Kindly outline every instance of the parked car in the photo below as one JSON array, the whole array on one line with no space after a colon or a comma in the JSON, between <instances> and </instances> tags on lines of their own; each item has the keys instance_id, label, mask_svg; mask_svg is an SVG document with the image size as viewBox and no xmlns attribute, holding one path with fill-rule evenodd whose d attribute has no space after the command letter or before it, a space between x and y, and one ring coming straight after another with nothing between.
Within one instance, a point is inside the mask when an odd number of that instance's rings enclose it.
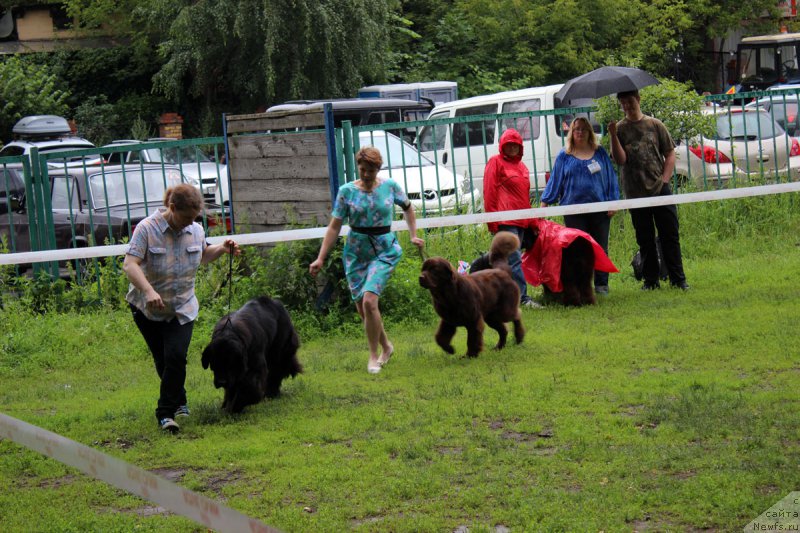
<instances>
[{"instance_id":1,"label":"parked car","mask_svg":"<svg viewBox=\"0 0 800 533\"><path fill-rule=\"evenodd\" d=\"M382 131L360 132L359 143L362 147L372 145L380 151L383 159L383 164L378 177L392 179L403 187L416 211L420 212L453 210L458 206L465 206L469 208L473 205L482 205L481 193L471 188L469 182L463 176L454 174L444 166L437 165L418 151L410 144L390 132Z\"/></svg>"},{"instance_id":2,"label":"parked car","mask_svg":"<svg viewBox=\"0 0 800 533\"><path fill-rule=\"evenodd\" d=\"M130 151L109 153L106 158L108 162L113 164L152 163L162 163L179 166L184 176L190 180L195 180L198 187L202 187L203 194L206 201L226 206L230 204L228 180L228 169L226 164L213 161L197 146L161 147L156 143L171 141L176 139L154 138L146 141L132 140L116 140L104 147L110 147L131 146ZM147 145L142 147L138 146L143 144Z\"/></svg>"},{"instance_id":3,"label":"parked car","mask_svg":"<svg viewBox=\"0 0 800 533\"><path fill-rule=\"evenodd\" d=\"M0 157L30 155L33 147L37 148L40 154L95 148L94 144L84 138L73 136L68 122L62 117L51 115L38 115L25 117L17 122L12 130L17 139L4 145L0 152ZM71 167L79 167L100 163L100 157L88 156L67 157L48 160L48 167L64 166Z\"/></svg>"},{"instance_id":4,"label":"parked car","mask_svg":"<svg viewBox=\"0 0 800 533\"><path fill-rule=\"evenodd\" d=\"M0 214L5 214L11 211L10 207L12 202L20 200L25 191L23 170L21 165L3 165L0 168Z\"/></svg>"},{"instance_id":5,"label":"parked car","mask_svg":"<svg viewBox=\"0 0 800 533\"><path fill-rule=\"evenodd\" d=\"M82 168L71 168L64 172L54 171L49 174L52 214L55 232L56 249L75 248L121 242L123 238L130 236L137 223L163 205L163 195L167 187L181 183L184 179L176 166L149 165L145 166L136 165L116 166L109 165L102 168L93 167L85 172ZM11 213L0 217L0 236L6 241L10 252L23 252L31 250L28 204L24 192L8 202L12 209ZM217 212L219 206L207 205L206 211L208 224L214 226L219 220L207 215ZM65 277L68 272L62 264L61 273ZM32 265L20 265L22 271ZM198 220L204 219L202 213Z\"/></svg>"},{"instance_id":6,"label":"parked car","mask_svg":"<svg viewBox=\"0 0 800 533\"><path fill-rule=\"evenodd\" d=\"M790 136L795 137L800 136L800 115L798 112L798 101L800 98L797 94L785 94L785 93L762 97L757 100L746 105L747 109L759 108L768 113ZM800 85L781 85L770 88L769 90L800 89Z\"/></svg>"},{"instance_id":7,"label":"parked car","mask_svg":"<svg viewBox=\"0 0 800 533\"><path fill-rule=\"evenodd\" d=\"M724 108L716 107L703 112L716 115L716 133L713 138L694 139L688 144L676 145L676 161L675 172L680 186L691 181L701 187L705 184L716 186L726 186L732 178L744 181L759 181L765 178L788 176L796 180L800 166L790 165L790 158L800 155L800 143L785 132L766 112L753 108Z\"/></svg>"}]
</instances>

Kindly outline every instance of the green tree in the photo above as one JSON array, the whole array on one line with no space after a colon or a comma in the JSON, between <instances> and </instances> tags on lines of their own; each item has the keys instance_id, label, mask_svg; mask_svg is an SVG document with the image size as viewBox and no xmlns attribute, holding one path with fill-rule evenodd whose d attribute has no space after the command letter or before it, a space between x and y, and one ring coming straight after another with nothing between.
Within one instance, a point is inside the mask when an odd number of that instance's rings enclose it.
<instances>
[{"instance_id":1,"label":"green tree","mask_svg":"<svg viewBox=\"0 0 800 533\"><path fill-rule=\"evenodd\" d=\"M458 81L460 95L466 96L522 87L558 83L603 65L618 64L640 67L660 76L693 81L698 88L711 90L715 85L716 69L711 51L713 39L719 39L746 20L748 33L771 32L777 27L774 0L755 0L748 2L729 0L698 0L693 2L669 0L542 0L441 0L437 1L405 0L401 3L401 17L414 23L410 27L420 38L393 33L393 49L407 49L393 69L394 80L443 79Z\"/></svg>"},{"instance_id":2,"label":"green tree","mask_svg":"<svg viewBox=\"0 0 800 533\"><path fill-rule=\"evenodd\" d=\"M69 109L65 103L69 96L69 92L60 89L61 85L57 77L44 66L31 63L23 58L15 57L6 57L0 64L0 134L4 140L11 138L13 125L23 116L44 114L65 115Z\"/></svg>"},{"instance_id":3,"label":"green tree","mask_svg":"<svg viewBox=\"0 0 800 533\"><path fill-rule=\"evenodd\" d=\"M363 0L155 0L110 2L106 1L68 0L71 12L83 20L96 24L113 17L126 19L118 26L127 32L134 43L146 42L157 49L163 65L154 77L154 88L178 104L187 122L195 124L219 124L220 112L249 112L286 99L350 96L365 82L384 79L388 52L388 29L391 12L389 3Z\"/></svg>"}]
</instances>

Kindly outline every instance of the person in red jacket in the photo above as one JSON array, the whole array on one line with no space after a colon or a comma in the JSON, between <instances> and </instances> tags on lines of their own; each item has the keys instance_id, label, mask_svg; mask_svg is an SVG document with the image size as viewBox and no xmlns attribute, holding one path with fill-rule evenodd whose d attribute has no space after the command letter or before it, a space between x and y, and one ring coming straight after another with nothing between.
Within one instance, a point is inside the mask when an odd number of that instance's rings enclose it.
<instances>
[{"instance_id":1,"label":"person in red jacket","mask_svg":"<svg viewBox=\"0 0 800 533\"><path fill-rule=\"evenodd\" d=\"M514 129L508 128L502 135L499 142L500 153L494 156L488 161L484 171L483 191L485 212L494 212L510 210L529 209L531 205L530 200L530 181L528 167L522 162L523 152L522 136ZM522 306L537 307L540 306L527 295L527 286L521 265L521 255L519 249L508 258L513 278L520 288ZM488 229L493 235L499 231L507 231L515 233L522 243L525 220L513 220L488 223Z\"/></svg>"}]
</instances>

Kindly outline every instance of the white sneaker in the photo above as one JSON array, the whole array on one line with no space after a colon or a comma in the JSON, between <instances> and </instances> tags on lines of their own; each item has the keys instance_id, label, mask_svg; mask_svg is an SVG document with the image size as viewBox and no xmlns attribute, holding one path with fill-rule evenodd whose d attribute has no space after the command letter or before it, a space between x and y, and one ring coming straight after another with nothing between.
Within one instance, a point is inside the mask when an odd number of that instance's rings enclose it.
<instances>
[{"instance_id":1,"label":"white sneaker","mask_svg":"<svg viewBox=\"0 0 800 533\"><path fill-rule=\"evenodd\" d=\"M520 306L525 308L536 309L541 309L545 307L541 304L532 299L529 299L522 302L521 302Z\"/></svg>"}]
</instances>

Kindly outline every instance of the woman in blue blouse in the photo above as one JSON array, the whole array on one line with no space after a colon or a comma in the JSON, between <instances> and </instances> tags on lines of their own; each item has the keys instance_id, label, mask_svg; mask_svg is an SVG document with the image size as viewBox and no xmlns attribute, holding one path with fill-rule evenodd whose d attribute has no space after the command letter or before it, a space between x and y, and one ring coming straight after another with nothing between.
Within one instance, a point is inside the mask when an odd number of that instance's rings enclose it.
<instances>
[{"instance_id":1,"label":"woman in blue blouse","mask_svg":"<svg viewBox=\"0 0 800 533\"><path fill-rule=\"evenodd\" d=\"M412 243L421 249L425 242L416 236L416 223L414 210L402 188L394 180L377 178L383 161L379 150L373 147L364 147L355 155L360 179L342 186L339 190L334 206L332 216L316 260L310 264L309 271L315 277L322 268L324 261L339 235L344 219L348 219L350 230L344 247L343 260L351 296L364 323L370 352L368 366L368 373L377 374L392 355L393 347L385 332L379 308L379 297L402 255L402 250L391 230L391 225L395 205L402 207L408 226Z\"/></svg>"},{"instance_id":2,"label":"woman in blue blouse","mask_svg":"<svg viewBox=\"0 0 800 533\"><path fill-rule=\"evenodd\" d=\"M618 178L610 159L603 147L598 145L594 132L588 120L582 116L572 121L566 141L566 146L558 155L541 199L541 207L553 204L567 205L619 200ZM567 227L579 229L589 233L608 254L608 245L610 221L615 211L593 213L565 215L564 222ZM599 294L608 294L608 272L595 271L595 291Z\"/></svg>"}]
</instances>

